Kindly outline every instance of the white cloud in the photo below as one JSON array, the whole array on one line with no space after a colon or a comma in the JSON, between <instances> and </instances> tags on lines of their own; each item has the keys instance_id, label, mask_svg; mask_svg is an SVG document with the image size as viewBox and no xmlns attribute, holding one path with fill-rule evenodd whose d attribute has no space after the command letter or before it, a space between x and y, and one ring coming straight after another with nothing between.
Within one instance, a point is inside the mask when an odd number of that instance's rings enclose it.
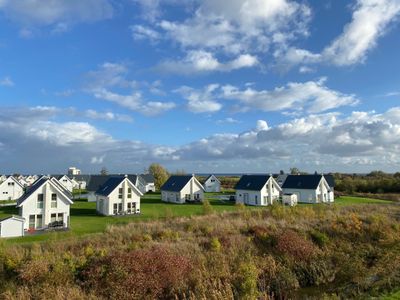
<instances>
[{"instance_id":1,"label":"white cloud","mask_svg":"<svg viewBox=\"0 0 400 300\"><path fill-rule=\"evenodd\" d=\"M250 87L243 90L231 85L222 86L222 98L236 100L240 101L245 106L258 109L265 111L281 111L285 110L304 111L315 113L337 108L341 106L354 105L359 102L355 95L342 93L328 88L325 84L326 79L323 78L318 81L310 81L302 83L293 82L289 82L286 86L278 87L272 90L256 90Z\"/></svg>"},{"instance_id":2,"label":"white cloud","mask_svg":"<svg viewBox=\"0 0 400 300\"><path fill-rule=\"evenodd\" d=\"M128 115L118 114L111 112L100 112L90 109L85 111L85 116L92 119L96 119L110 121L129 122L133 122L133 118L132 117Z\"/></svg>"},{"instance_id":3,"label":"white cloud","mask_svg":"<svg viewBox=\"0 0 400 300\"><path fill-rule=\"evenodd\" d=\"M257 57L248 54L244 54L240 55L234 59L226 62L221 62L210 52L200 50L194 51L189 51L186 55L182 60L167 60L161 63L156 69L167 72L184 74L188 75L199 72L209 72L214 71L227 72L238 69L245 68L255 67L258 63Z\"/></svg>"},{"instance_id":4,"label":"white cloud","mask_svg":"<svg viewBox=\"0 0 400 300\"><path fill-rule=\"evenodd\" d=\"M220 87L218 84L211 84L207 86L202 90L196 90L192 88L185 86L181 87L175 91L179 93L188 101L187 106L188 110L195 113L210 113L219 111L222 107L222 105L214 99L213 92Z\"/></svg>"},{"instance_id":5,"label":"white cloud","mask_svg":"<svg viewBox=\"0 0 400 300\"><path fill-rule=\"evenodd\" d=\"M110 170L117 172L125 172L133 168L139 171L153 161L158 161L173 169L180 167L197 166L200 161L203 166L203 171L268 172L286 169L294 165L306 170L363 172L379 168L390 171L397 170L400 166L400 159L398 155L400 148L400 108L396 107L382 113L370 112L354 112L346 117L336 113L311 115L270 126L263 120L259 120L253 129L240 133L221 133L200 139L192 143L172 147L167 145L147 144L133 139L125 140L118 140L85 122L57 122L51 119L56 112L56 108L48 107L21 108L1 108L0 113L0 139L3 147L0 162L5 171L49 172L63 170L72 163L81 165L84 170L90 172L99 164L103 164ZM26 160L26 149L30 149L30 154L35 160Z\"/></svg>"},{"instance_id":6,"label":"white cloud","mask_svg":"<svg viewBox=\"0 0 400 300\"><path fill-rule=\"evenodd\" d=\"M290 65L309 63L324 63L333 64L339 66L346 66L364 62L368 54L377 44L378 39L387 33L390 24L397 20L400 13L400 2L397 0L358 0L354 8L351 22L345 26L343 32L326 47L325 47L321 53L313 53L307 50L290 47L284 54L278 52L277 56L283 55L282 63Z\"/></svg>"},{"instance_id":7,"label":"white cloud","mask_svg":"<svg viewBox=\"0 0 400 300\"><path fill-rule=\"evenodd\" d=\"M305 25L308 21L310 14L310 10L306 5L297 3L293 1L281 0L266 1L258 0L250 0L246 1L236 0L230 1L228 6L223 0L205 0L196 8L191 17L181 22L173 22L165 20L161 21L159 25L167 34L171 39L176 41L184 48L188 48L216 50L221 50L227 53L238 53L252 49L252 50L265 51L269 48L270 44L276 41L279 34L281 37L278 42L285 40L292 39L299 35L306 35L307 31Z\"/></svg>"},{"instance_id":8,"label":"white cloud","mask_svg":"<svg viewBox=\"0 0 400 300\"><path fill-rule=\"evenodd\" d=\"M353 15L352 21L345 28L343 32L338 38L333 41L331 45L324 50L323 55L330 61L337 65L350 65L356 63L363 62L369 51L376 46L377 39L385 34L388 26L400 12L400 2L397 0L358 0Z\"/></svg>"},{"instance_id":9,"label":"white cloud","mask_svg":"<svg viewBox=\"0 0 400 300\"><path fill-rule=\"evenodd\" d=\"M130 27L132 31L133 38L137 40L149 39L150 40L154 42L159 40L161 37L160 33L157 31L147 26L139 25L135 25Z\"/></svg>"},{"instance_id":10,"label":"white cloud","mask_svg":"<svg viewBox=\"0 0 400 300\"><path fill-rule=\"evenodd\" d=\"M231 117L227 117L227 118L215 121L217 122L215 123L219 125L224 124L230 124L241 123L240 121Z\"/></svg>"},{"instance_id":11,"label":"white cloud","mask_svg":"<svg viewBox=\"0 0 400 300\"><path fill-rule=\"evenodd\" d=\"M67 1L59 0L21 0L17 1L11 0L4 0L0 2L0 8L6 15L6 16L14 21L19 23L26 27L35 26L55 26L55 31L65 30L67 25L82 22L92 22L110 18L113 16L114 9L108 0L71 0Z\"/></svg>"},{"instance_id":12,"label":"white cloud","mask_svg":"<svg viewBox=\"0 0 400 300\"><path fill-rule=\"evenodd\" d=\"M13 87L15 84L11 78L7 76L7 77L2 78L4 79L0 79L0 86L11 87Z\"/></svg>"},{"instance_id":13,"label":"white cloud","mask_svg":"<svg viewBox=\"0 0 400 300\"><path fill-rule=\"evenodd\" d=\"M154 82L150 84L146 83L140 83L134 80L127 80L129 71L126 65L106 62L99 66L98 70L88 72L86 86L85 90L91 94L96 98L112 102L133 111L139 112L146 115L153 116L167 111L172 109L176 106L174 102L150 101L146 100L140 88L142 86L146 86L151 93L157 92L159 94L163 94L159 87L162 83L158 82ZM119 90L126 89L129 92L123 93Z\"/></svg>"}]
</instances>

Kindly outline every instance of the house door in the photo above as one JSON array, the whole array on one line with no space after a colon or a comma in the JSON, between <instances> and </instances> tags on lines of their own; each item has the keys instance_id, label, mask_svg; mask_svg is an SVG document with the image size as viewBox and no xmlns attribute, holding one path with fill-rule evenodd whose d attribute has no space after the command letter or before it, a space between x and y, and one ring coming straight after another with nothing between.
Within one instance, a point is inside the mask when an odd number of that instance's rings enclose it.
<instances>
[{"instance_id":1,"label":"house door","mask_svg":"<svg viewBox=\"0 0 400 300\"><path fill-rule=\"evenodd\" d=\"M248 203L249 196L248 193L244 193L243 196L244 203Z\"/></svg>"}]
</instances>

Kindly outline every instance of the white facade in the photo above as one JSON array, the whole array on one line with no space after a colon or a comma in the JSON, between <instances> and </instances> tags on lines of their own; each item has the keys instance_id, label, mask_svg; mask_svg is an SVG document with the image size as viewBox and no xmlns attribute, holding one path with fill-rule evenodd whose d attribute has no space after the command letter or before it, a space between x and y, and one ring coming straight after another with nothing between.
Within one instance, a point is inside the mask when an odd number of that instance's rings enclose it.
<instances>
[{"instance_id":1,"label":"white facade","mask_svg":"<svg viewBox=\"0 0 400 300\"><path fill-rule=\"evenodd\" d=\"M208 177L204 184L204 188L206 192L220 192L221 190L221 183L216 176L212 175Z\"/></svg>"},{"instance_id":2,"label":"white facade","mask_svg":"<svg viewBox=\"0 0 400 300\"><path fill-rule=\"evenodd\" d=\"M279 200L281 189L279 185L271 175L268 180L260 190L248 190L240 189L236 190L236 203L242 203L248 205L263 206L272 205L275 201Z\"/></svg>"},{"instance_id":3,"label":"white facade","mask_svg":"<svg viewBox=\"0 0 400 300\"><path fill-rule=\"evenodd\" d=\"M25 180L28 184L28 186L30 186L38 179L36 175L30 175L26 177Z\"/></svg>"},{"instance_id":4,"label":"white facade","mask_svg":"<svg viewBox=\"0 0 400 300\"><path fill-rule=\"evenodd\" d=\"M76 168L77 167L70 167L68 170L68 175L70 176L79 175L81 174L81 170Z\"/></svg>"},{"instance_id":5,"label":"white facade","mask_svg":"<svg viewBox=\"0 0 400 300\"><path fill-rule=\"evenodd\" d=\"M12 176L9 176L7 179L0 184L0 200L16 200L22 196L24 192L24 190L20 183Z\"/></svg>"},{"instance_id":6,"label":"white facade","mask_svg":"<svg viewBox=\"0 0 400 300\"><path fill-rule=\"evenodd\" d=\"M297 205L298 201L297 199L297 195L295 194L283 194L282 197L282 204L284 205L293 206Z\"/></svg>"},{"instance_id":7,"label":"white facade","mask_svg":"<svg viewBox=\"0 0 400 300\"><path fill-rule=\"evenodd\" d=\"M26 220L24 226L24 230L32 229L36 230L45 229L57 224L61 227L65 228L70 226L70 206L73 202L50 180L46 180L45 182L26 198L23 202L18 205L20 209L20 216Z\"/></svg>"},{"instance_id":8,"label":"white facade","mask_svg":"<svg viewBox=\"0 0 400 300\"><path fill-rule=\"evenodd\" d=\"M4 238L13 237L19 237L24 235L24 226L25 220L22 218L17 216L14 216L7 218L0 221L0 237Z\"/></svg>"},{"instance_id":9,"label":"white facade","mask_svg":"<svg viewBox=\"0 0 400 300\"><path fill-rule=\"evenodd\" d=\"M126 177L119 185L115 187L113 191L107 196L103 195L97 195L96 209L98 213L108 216L115 215L136 214L140 214L140 197L144 195L139 191L139 189Z\"/></svg>"},{"instance_id":10,"label":"white facade","mask_svg":"<svg viewBox=\"0 0 400 300\"><path fill-rule=\"evenodd\" d=\"M72 186L74 185L70 178L67 176L65 175L58 179L58 180L60 183L61 184L70 192L72 192L74 187Z\"/></svg>"},{"instance_id":11,"label":"white facade","mask_svg":"<svg viewBox=\"0 0 400 300\"><path fill-rule=\"evenodd\" d=\"M147 183L145 187L146 192L154 192L156 191L155 184L153 183Z\"/></svg>"},{"instance_id":12,"label":"white facade","mask_svg":"<svg viewBox=\"0 0 400 300\"><path fill-rule=\"evenodd\" d=\"M323 175L316 189L306 189L284 188L282 193L289 194L296 194L298 202L305 203L325 203L334 202L334 195L329 186Z\"/></svg>"},{"instance_id":13,"label":"white facade","mask_svg":"<svg viewBox=\"0 0 400 300\"><path fill-rule=\"evenodd\" d=\"M179 203L181 204L187 201L203 201L204 197L204 189L200 182L193 176L192 177L183 188L179 191L169 191L163 190L161 191L162 201L167 202Z\"/></svg>"}]
</instances>

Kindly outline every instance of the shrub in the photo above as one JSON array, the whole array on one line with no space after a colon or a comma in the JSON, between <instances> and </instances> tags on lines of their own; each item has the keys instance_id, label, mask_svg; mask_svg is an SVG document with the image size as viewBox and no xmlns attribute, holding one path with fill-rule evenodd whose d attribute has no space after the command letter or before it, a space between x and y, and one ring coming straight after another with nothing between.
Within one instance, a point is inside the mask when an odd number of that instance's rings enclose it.
<instances>
[{"instance_id":1,"label":"shrub","mask_svg":"<svg viewBox=\"0 0 400 300\"><path fill-rule=\"evenodd\" d=\"M161 297L166 298L170 295L178 291L187 281L190 277L192 266L191 261L186 257L172 253L169 249L160 246L142 250L137 250L129 252L117 252L105 257L94 259L82 270L80 274L83 285L88 291L93 290L97 291L102 297L117 299L152 299Z\"/></svg>"},{"instance_id":2,"label":"shrub","mask_svg":"<svg viewBox=\"0 0 400 300\"><path fill-rule=\"evenodd\" d=\"M309 241L300 236L299 234L294 231L289 229L284 231L277 237L277 241L276 248L280 253L288 254L297 260L308 260L315 254L316 250L313 244Z\"/></svg>"},{"instance_id":3,"label":"shrub","mask_svg":"<svg viewBox=\"0 0 400 300\"><path fill-rule=\"evenodd\" d=\"M310 233L312 241L320 247L324 247L329 241L329 237L324 233L318 231L314 231Z\"/></svg>"},{"instance_id":4,"label":"shrub","mask_svg":"<svg viewBox=\"0 0 400 300\"><path fill-rule=\"evenodd\" d=\"M202 206L203 210L203 214L206 215L212 214L213 212L213 208L208 200L203 200Z\"/></svg>"},{"instance_id":5,"label":"shrub","mask_svg":"<svg viewBox=\"0 0 400 300\"><path fill-rule=\"evenodd\" d=\"M210 250L217 252L220 252L221 248L221 244L218 238L215 237L211 239L210 244Z\"/></svg>"},{"instance_id":6,"label":"shrub","mask_svg":"<svg viewBox=\"0 0 400 300\"><path fill-rule=\"evenodd\" d=\"M251 262L244 262L239 265L236 281L236 285L238 293L240 299L257 299L258 293L257 283L258 279L259 272L256 266Z\"/></svg>"}]
</instances>

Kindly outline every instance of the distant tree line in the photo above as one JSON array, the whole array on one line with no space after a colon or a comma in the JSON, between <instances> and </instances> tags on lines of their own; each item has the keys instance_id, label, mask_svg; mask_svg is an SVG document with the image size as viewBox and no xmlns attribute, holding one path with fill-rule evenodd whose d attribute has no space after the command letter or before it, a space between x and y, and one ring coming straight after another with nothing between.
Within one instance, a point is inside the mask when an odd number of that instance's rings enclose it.
<instances>
[{"instance_id":1,"label":"distant tree line","mask_svg":"<svg viewBox=\"0 0 400 300\"><path fill-rule=\"evenodd\" d=\"M365 175L355 174L346 174L336 173L334 174L335 182L335 190L339 192L343 192L347 194L362 193L375 193L379 194L388 193L400 193L400 171L394 174L390 174L380 171L374 171L370 173Z\"/></svg>"}]
</instances>

